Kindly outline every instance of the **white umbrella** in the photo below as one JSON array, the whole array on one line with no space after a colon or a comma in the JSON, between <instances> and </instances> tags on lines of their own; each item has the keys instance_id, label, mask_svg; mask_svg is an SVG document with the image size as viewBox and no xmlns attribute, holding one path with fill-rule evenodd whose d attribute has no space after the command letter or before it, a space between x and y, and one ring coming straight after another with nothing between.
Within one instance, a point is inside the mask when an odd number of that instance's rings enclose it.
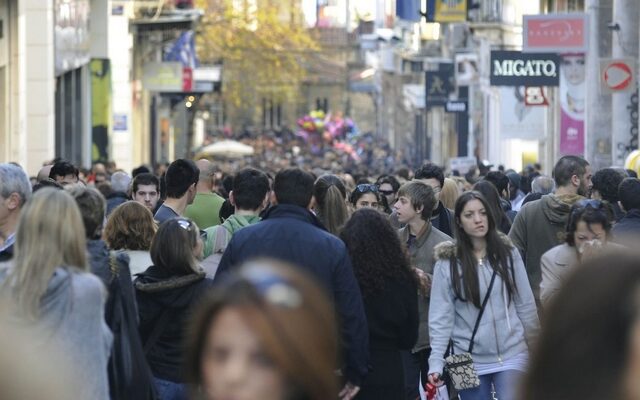
<instances>
[{"instance_id":1,"label":"white umbrella","mask_svg":"<svg viewBox=\"0 0 640 400\"><path fill-rule=\"evenodd\" d=\"M209 145L201 149L198 153L204 156L219 156L233 158L239 158L245 156L254 154L254 149L253 147L234 140L224 140Z\"/></svg>"}]
</instances>

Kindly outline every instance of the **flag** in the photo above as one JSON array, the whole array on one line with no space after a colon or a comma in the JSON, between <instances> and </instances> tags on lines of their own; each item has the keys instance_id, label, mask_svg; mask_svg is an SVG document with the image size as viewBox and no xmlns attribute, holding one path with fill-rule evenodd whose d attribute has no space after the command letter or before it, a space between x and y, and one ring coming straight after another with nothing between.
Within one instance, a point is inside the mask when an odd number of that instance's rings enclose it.
<instances>
[{"instance_id":1,"label":"flag","mask_svg":"<svg viewBox=\"0 0 640 400\"><path fill-rule=\"evenodd\" d=\"M199 60L198 62L195 46L195 37L193 31L189 30L182 33L178 39L165 49L163 61L177 61L182 63L183 67L185 67L193 69L199 66Z\"/></svg>"}]
</instances>

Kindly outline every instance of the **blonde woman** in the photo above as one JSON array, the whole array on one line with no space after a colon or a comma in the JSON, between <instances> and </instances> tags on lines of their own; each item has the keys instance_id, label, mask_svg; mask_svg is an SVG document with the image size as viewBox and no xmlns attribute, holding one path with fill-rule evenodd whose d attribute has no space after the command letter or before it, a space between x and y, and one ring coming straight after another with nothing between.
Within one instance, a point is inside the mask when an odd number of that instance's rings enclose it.
<instances>
[{"instance_id":1,"label":"blonde woman","mask_svg":"<svg viewBox=\"0 0 640 400\"><path fill-rule=\"evenodd\" d=\"M441 190L439 198L443 205L452 211L455 207L456 200L457 200L461 193L459 188L455 180L449 178L445 178L444 183Z\"/></svg>"},{"instance_id":2,"label":"blonde woman","mask_svg":"<svg viewBox=\"0 0 640 400\"><path fill-rule=\"evenodd\" d=\"M11 267L0 272L2 303L11 307L12 314L28 331L42 331L43 342L34 344L45 349L58 346L68 359L68 364L75 367L74 376L83 386L78 385L77 399L109 399L107 367L112 341L112 335L104 320L104 307L107 294L101 281L87 270L86 247L82 217L73 198L66 192L45 187L37 192L25 206L18 223L15 247L15 257Z\"/></svg>"}]
</instances>

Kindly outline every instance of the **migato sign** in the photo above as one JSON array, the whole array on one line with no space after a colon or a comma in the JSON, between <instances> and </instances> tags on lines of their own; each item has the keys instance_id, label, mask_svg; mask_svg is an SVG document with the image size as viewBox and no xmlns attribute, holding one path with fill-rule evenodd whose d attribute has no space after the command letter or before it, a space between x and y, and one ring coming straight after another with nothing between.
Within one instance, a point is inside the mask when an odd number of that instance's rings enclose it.
<instances>
[{"instance_id":1,"label":"migato sign","mask_svg":"<svg viewBox=\"0 0 640 400\"><path fill-rule=\"evenodd\" d=\"M491 69L490 84L494 86L558 86L559 82L559 55L550 53L524 53L517 51L491 51Z\"/></svg>"}]
</instances>

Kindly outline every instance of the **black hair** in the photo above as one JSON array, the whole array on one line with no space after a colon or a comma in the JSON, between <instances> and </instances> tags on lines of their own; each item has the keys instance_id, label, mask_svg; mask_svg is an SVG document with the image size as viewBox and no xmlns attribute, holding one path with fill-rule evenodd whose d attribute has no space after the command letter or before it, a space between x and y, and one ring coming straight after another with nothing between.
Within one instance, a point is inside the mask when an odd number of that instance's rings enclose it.
<instances>
[{"instance_id":1,"label":"black hair","mask_svg":"<svg viewBox=\"0 0 640 400\"><path fill-rule=\"evenodd\" d=\"M498 192L501 197L508 189L510 180L509 180L508 176L503 173L499 171L492 171L487 173L484 179L494 185Z\"/></svg>"},{"instance_id":2,"label":"black hair","mask_svg":"<svg viewBox=\"0 0 640 400\"><path fill-rule=\"evenodd\" d=\"M356 187L349 196L349 200L352 205L355 206L357 202L364 194L369 193L373 194L376 198L378 203L380 203L382 197L383 197L379 191L379 186L374 184L366 183L356 185Z\"/></svg>"},{"instance_id":3,"label":"black hair","mask_svg":"<svg viewBox=\"0 0 640 400\"><path fill-rule=\"evenodd\" d=\"M487 201L492 214L494 215L496 221L496 225L499 230L505 234L508 234L511 227L511 222L502 208L498 191L494 185L489 180L481 180L474 185L472 189L481 193Z\"/></svg>"},{"instance_id":4,"label":"black hair","mask_svg":"<svg viewBox=\"0 0 640 400\"><path fill-rule=\"evenodd\" d=\"M398 191L400 187L400 183L399 182L394 176L390 175L380 175L375 183L379 186L380 186L385 183L390 184L394 192Z\"/></svg>"},{"instance_id":5,"label":"black hair","mask_svg":"<svg viewBox=\"0 0 640 400\"><path fill-rule=\"evenodd\" d=\"M160 188L160 182L159 178L154 175L150 173L140 173L134 177L132 183L132 194L136 193L140 185L155 185L156 189L159 194Z\"/></svg>"},{"instance_id":6,"label":"black hair","mask_svg":"<svg viewBox=\"0 0 640 400\"><path fill-rule=\"evenodd\" d=\"M603 199L612 203L619 201L618 192L618 187L625 177L618 171L612 168L603 168L595 173L592 178L593 185L592 189L598 191Z\"/></svg>"},{"instance_id":7,"label":"black hair","mask_svg":"<svg viewBox=\"0 0 640 400\"><path fill-rule=\"evenodd\" d=\"M238 209L249 210L257 210L262 204L266 195L269 191L269 181L267 175L262 171L252 168L246 168L239 171L233 178L232 187L234 197L235 205Z\"/></svg>"},{"instance_id":8,"label":"black hair","mask_svg":"<svg viewBox=\"0 0 640 400\"><path fill-rule=\"evenodd\" d=\"M636 178L626 178L619 184L618 194L619 200L626 212L635 209L640 209L640 180Z\"/></svg>"},{"instance_id":9,"label":"black hair","mask_svg":"<svg viewBox=\"0 0 640 400\"><path fill-rule=\"evenodd\" d=\"M444 172L442 168L432 163L429 163L424 165L415 171L414 175L414 179L436 179L440 184L440 188L442 188L444 184Z\"/></svg>"},{"instance_id":10,"label":"black hair","mask_svg":"<svg viewBox=\"0 0 640 400\"><path fill-rule=\"evenodd\" d=\"M571 246L575 246L575 232L580 221L586 222L589 231L592 224L601 224L608 236L610 229L611 231L613 214L609 204L595 200L586 200L590 202L598 203L599 205L592 206L591 203L585 206L579 201L572 206L566 227L565 236L566 243Z\"/></svg>"},{"instance_id":11,"label":"black hair","mask_svg":"<svg viewBox=\"0 0 640 400\"><path fill-rule=\"evenodd\" d=\"M638 178L638 175L636 171L631 169L625 169L626 173L627 173L628 177L634 178Z\"/></svg>"},{"instance_id":12,"label":"black hair","mask_svg":"<svg viewBox=\"0 0 640 400\"><path fill-rule=\"evenodd\" d=\"M313 194L314 184L314 178L310 173L306 172L299 168L294 167L281 170L276 175L274 182L274 193L278 203L296 205L305 208L309 206Z\"/></svg>"},{"instance_id":13,"label":"black hair","mask_svg":"<svg viewBox=\"0 0 640 400\"><path fill-rule=\"evenodd\" d=\"M585 174L586 168L589 164L584 158L577 156L570 155L568 156L564 156L558 160L553 171L553 176L557 187L566 186L571 182L571 178L575 175L581 177Z\"/></svg>"},{"instance_id":14,"label":"black hair","mask_svg":"<svg viewBox=\"0 0 640 400\"><path fill-rule=\"evenodd\" d=\"M385 215L373 209L364 208L355 212L341 231L340 238L344 241L352 262L354 273L358 281L363 297L370 298L374 296L385 288L385 284L390 281L412 281L417 288L416 279L398 236Z\"/></svg>"},{"instance_id":15,"label":"black hair","mask_svg":"<svg viewBox=\"0 0 640 400\"><path fill-rule=\"evenodd\" d=\"M192 160L184 159L178 159L171 163L168 168L165 175L166 191L166 196L169 198L182 198L190 187L198 182L200 172L196 165Z\"/></svg>"},{"instance_id":16,"label":"black hair","mask_svg":"<svg viewBox=\"0 0 640 400\"><path fill-rule=\"evenodd\" d=\"M145 173L150 173L151 171L147 166L143 165L133 169L132 172L132 178L134 178L139 175Z\"/></svg>"},{"instance_id":17,"label":"black hair","mask_svg":"<svg viewBox=\"0 0 640 400\"><path fill-rule=\"evenodd\" d=\"M70 161L62 160L55 163L52 167L49 174L49 178L53 179L55 180L57 176L64 177L68 175L74 175L77 179L79 176L79 169L74 165Z\"/></svg>"},{"instance_id":18,"label":"black hair","mask_svg":"<svg viewBox=\"0 0 640 400\"><path fill-rule=\"evenodd\" d=\"M479 200L485 208L488 224L488 228L486 236L486 256L491 267L503 281L510 301L517 290L514 279L514 261L509 247L500 236L496 228L495 218L485 197L479 191L466 191L456 200L455 215L456 259L459 262L450 264L451 279L455 296L462 301L471 301L477 308L481 308L480 292L476 258L473 252L473 245L469 236L463 229L461 221L462 213L467 203L473 200Z\"/></svg>"}]
</instances>

